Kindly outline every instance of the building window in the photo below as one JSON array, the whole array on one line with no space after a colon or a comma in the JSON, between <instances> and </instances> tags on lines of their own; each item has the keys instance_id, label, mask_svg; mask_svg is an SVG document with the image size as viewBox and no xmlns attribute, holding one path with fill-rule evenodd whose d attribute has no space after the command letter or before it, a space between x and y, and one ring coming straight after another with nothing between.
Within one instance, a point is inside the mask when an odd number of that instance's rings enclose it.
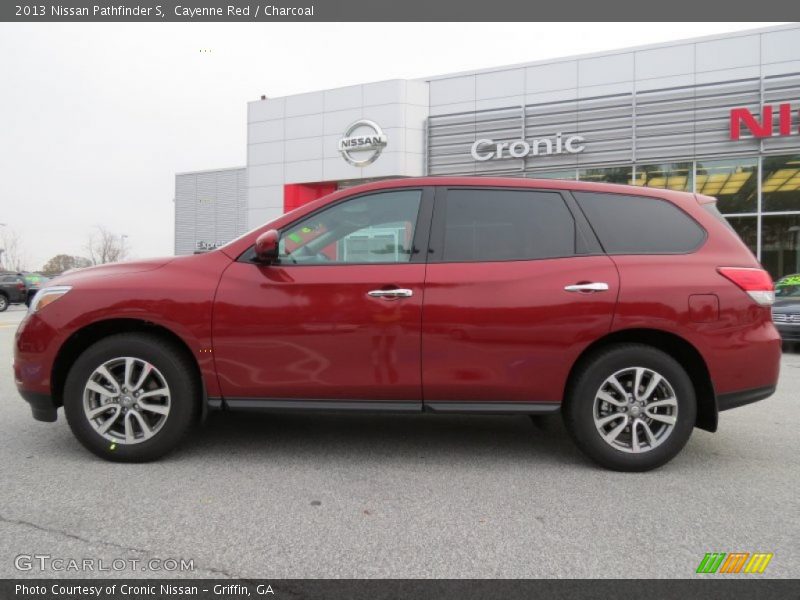
<instances>
[{"instance_id":1,"label":"building window","mask_svg":"<svg viewBox=\"0 0 800 600\"><path fill-rule=\"evenodd\" d=\"M757 231L758 225L756 216L748 217L725 216L726 219L736 232L745 244L750 249L754 256L757 256Z\"/></svg>"},{"instance_id":2,"label":"building window","mask_svg":"<svg viewBox=\"0 0 800 600\"><path fill-rule=\"evenodd\" d=\"M762 161L762 204L764 212L789 211L795 211L800 210L800 153L796 155L764 157Z\"/></svg>"},{"instance_id":3,"label":"building window","mask_svg":"<svg viewBox=\"0 0 800 600\"><path fill-rule=\"evenodd\" d=\"M576 169L571 169L567 170L562 170L538 172L527 173L525 177L537 179L551 179L572 180L576 180Z\"/></svg>"},{"instance_id":4,"label":"building window","mask_svg":"<svg viewBox=\"0 0 800 600\"><path fill-rule=\"evenodd\" d=\"M618 167L598 168L580 169L578 173L578 179L582 181L601 182L607 183L628 184L632 183L632 166L620 166Z\"/></svg>"},{"instance_id":5,"label":"building window","mask_svg":"<svg viewBox=\"0 0 800 600\"><path fill-rule=\"evenodd\" d=\"M718 208L722 214L753 213L758 210L757 199L758 191L757 187L758 158L743 158L712 161L697 161L696 182L696 193L717 197L718 203Z\"/></svg>"},{"instance_id":6,"label":"building window","mask_svg":"<svg viewBox=\"0 0 800 600\"><path fill-rule=\"evenodd\" d=\"M761 260L762 264L770 273L775 280L786 275L800 273L800 215L764 215L762 219L762 251Z\"/></svg>"},{"instance_id":7,"label":"building window","mask_svg":"<svg viewBox=\"0 0 800 600\"><path fill-rule=\"evenodd\" d=\"M670 163L643 165L637 165L636 170L636 176L633 182L634 185L649 187L691 192L693 188L692 182L693 166L692 162L682 162L678 163Z\"/></svg>"}]
</instances>

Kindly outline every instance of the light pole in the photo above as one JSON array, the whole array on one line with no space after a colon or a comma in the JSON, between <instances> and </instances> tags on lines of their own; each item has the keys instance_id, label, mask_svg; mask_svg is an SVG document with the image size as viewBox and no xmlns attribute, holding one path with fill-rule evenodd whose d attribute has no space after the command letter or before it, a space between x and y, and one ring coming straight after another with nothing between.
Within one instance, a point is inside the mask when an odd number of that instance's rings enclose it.
<instances>
[{"instance_id":1,"label":"light pole","mask_svg":"<svg viewBox=\"0 0 800 600\"><path fill-rule=\"evenodd\" d=\"M5 250L4 248L0 248L0 270L4 270L3 265L3 261L2 257ZM5 223L0 223L0 227L5 227L8 225Z\"/></svg>"}]
</instances>

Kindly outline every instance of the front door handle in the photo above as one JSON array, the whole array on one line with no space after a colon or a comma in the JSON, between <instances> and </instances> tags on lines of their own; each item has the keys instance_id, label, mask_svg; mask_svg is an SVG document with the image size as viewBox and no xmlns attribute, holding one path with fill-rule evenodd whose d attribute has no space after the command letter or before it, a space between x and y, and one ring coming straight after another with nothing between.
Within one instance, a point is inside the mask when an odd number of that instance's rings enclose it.
<instances>
[{"instance_id":1,"label":"front door handle","mask_svg":"<svg viewBox=\"0 0 800 600\"><path fill-rule=\"evenodd\" d=\"M371 297L376 297L388 299L406 298L413 296L413 291L409 289L396 288L398 289L376 290L368 291L367 295Z\"/></svg>"},{"instance_id":2,"label":"front door handle","mask_svg":"<svg viewBox=\"0 0 800 600\"><path fill-rule=\"evenodd\" d=\"M564 286L564 290L570 292L592 292L609 291L609 285L604 282L593 282L591 283L583 283Z\"/></svg>"}]
</instances>

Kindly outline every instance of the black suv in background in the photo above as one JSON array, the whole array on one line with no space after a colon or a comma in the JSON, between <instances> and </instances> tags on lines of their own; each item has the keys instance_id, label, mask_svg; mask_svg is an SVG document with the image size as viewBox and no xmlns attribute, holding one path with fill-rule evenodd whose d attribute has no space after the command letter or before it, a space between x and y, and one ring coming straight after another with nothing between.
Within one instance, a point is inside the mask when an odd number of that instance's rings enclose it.
<instances>
[{"instance_id":1,"label":"black suv in background","mask_svg":"<svg viewBox=\"0 0 800 600\"><path fill-rule=\"evenodd\" d=\"M776 293L776 300L772 310L772 319L784 342L800 344L800 273L784 277L775 283Z\"/></svg>"},{"instance_id":2,"label":"black suv in background","mask_svg":"<svg viewBox=\"0 0 800 600\"><path fill-rule=\"evenodd\" d=\"M10 304L15 304L28 303L28 288L23 274L13 273L2 273L0 276L0 312L6 311Z\"/></svg>"},{"instance_id":3,"label":"black suv in background","mask_svg":"<svg viewBox=\"0 0 800 600\"><path fill-rule=\"evenodd\" d=\"M25 304L29 306L35 295L39 290L50 279L38 273L24 272L19 274L23 277L26 288L26 295Z\"/></svg>"},{"instance_id":4,"label":"black suv in background","mask_svg":"<svg viewBox=\"0 0 800 600\"><path fill-rule=\"evenodd\" d=\"M0 312L5 311L10 304L25 304L29 306L38 290L50 279L38 273L20 272L5 272L0 274Z\"/></svg>"}]
</instances>

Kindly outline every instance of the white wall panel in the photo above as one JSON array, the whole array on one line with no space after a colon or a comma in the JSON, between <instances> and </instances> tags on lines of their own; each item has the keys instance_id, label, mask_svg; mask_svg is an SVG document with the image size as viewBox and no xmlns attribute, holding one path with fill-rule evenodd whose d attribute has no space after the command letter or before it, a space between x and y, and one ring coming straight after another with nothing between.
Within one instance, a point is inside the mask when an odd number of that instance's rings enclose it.
<instances>
[{"instance_id":1,"label":"white wall panel","mask_svg":"<svg viewBox=\"0 0 800 600\"><path fill-rule=\"evenodd\" d=\"M317 136L317 137L297 139L290 139L285 141L285 159L286 163L305 160L320 159L323 157L323 136Z\"/></svg>"},{"instance_id":2,"label":"white wall panel","mask_svg":"<svg viewBox=\"0 0 800 600\"><path fill-rule=\"evenodd\" d=\"M323 129L323 114L317 114L286 118L284 122L285 130L285 140L319 136Z\"/></svg>"},{"instance_id":3,"label":"white wall panel","mask_svg":"<svg viewBox=\"0 0 800 600\"><path fill-rule=\"evenodd\" d=\"M253 122L283 118L285 115L285 98L274 98L276 99L260 100L248 103L248 122Z\"/></svg>"},{"instance_id":4,"label":"white wall panel","mask_svg":"<svg viewBox=\"0 0 800 600\"><path fill-rule=\"evenodd\" d=\"M277 141L284 139L284 120L272 120L270 121L262 121L248 124L248 142L252 144Z\"/></svg>"},{"instance_id":5,"label":"white wall panel","mask_svg":"<svg viewBox=\"0 0 800 600\"><path fill-rule=\"evenodd\" d=\"M324 91L324 111L326 112L362 107L362 92L363 86L359 85Z\"/></svg>"},{"instance_id":6,"label":"white wall panel","mask_svg":"<svg viewBox=\"0 0 800 600\"><path fill-rule=\"evenodd\" d=\"M578 66L577 61L572 60L548 64L526 67L526 94L535 94L578 87Z\"/></svg>"},{"instance_id":7,"label":"white wall panel","mask_svg":"<svg viewBox=\"0 0 800 600\"><path fill-rule=\"evenodd\" d=\"M578 86L588 86L608 84L629 81L634 78L633 65L634 65L633 52L578 60Z\"/></svg>"},{"instance_id":8,"label":"white wall panel","mask_svg":"<svg viewBox=\"0 0 800 600\"><path fill-rule=\"evenodd\" d=\"M248 224L247 229L253 229L261 226L280 217L283 213L283 206L275 206L277 207L250 209L248 212Z\"/></svg>"},{"instance_id":9,"label":"white wall panel","mask_svg":"<svg viewBox=\"0 0 800 600\"><path fill-rule=\"evenodd\" d=\"M272 163L274 164L256 165L252 165L248 168L249 184L252 187L281 184L283 180L284 174L284 163Z\"/></svg>"},{"instance_id":10,"label":"white wall panel","mask_svg":"<svg viewBox=\"0 0 800 600\"><path fill-rule=\"evenodd\" d=\"M698 72L745 67L759 65L760 59L760 36L756 35L738 36L729 38L697 43L696 48L696 68Z\"/></svg>"},{"instance_id":11,"label":"white wall panel","mask_svg":"<svg viewBox=\"0 0 800 600\"><path fill-rule=\"evenodd\" d=\"M475 100L475 75L469 75L444 79L434 80L430 82L430 100L431 106L466 102Z\"/></svg>"},{"instance_id":12,"label":"white wall panel","mask_svg":"<svg viewBox=\"0 0 800 600\"><path fill-rule=\"evenodd\" d=\"M635 52L635 79L647 79L657 77L666 77L678 75L692 74L694 72L695 50L694 44L678 45L639 51Z\"/></svg>"},{"instance_id":13,"label":"white wall panel","mask_svg":"<svg viewBox=\"0 0 800 600\"><path fill-rule=\"evenodd\" d=\"M362 85L363 103L363 107L402 102L406 102L406 96L407 82L403 80L389 80L387 81L371 83Z\"/></svg>"},{"instance_id":14,"label":"white wall panel","mask_svg":"<svg viewBox=\"0 0 800 600\"><path fill-rule=\"evenodd\" d=\"M274 163L281 163L284 159L284 141L276 141L257 144L249 144L248 149L248 164L252 165L256 165Z\"/></svg>"},{"instance_id":15,"label":"white wall panel","mask_svg":"<svg viewBox=\"0 0 800 600\"><path fill-rule=\"evenodd\" d=\"M475 81L476 89L476 101L492 98L511 96L521 96L525 91L525 69L520 68L504 71L500 71L478 74Z\"/></svg>"},{"instance_id":16,"label":"white wall panel","mask_svg":"<svg viewBox=\"0 0 800 600\"><path fill-rule=\"evenodd\" d=\"M297 116L320 113L324 111L324 92L319 91L309 93L301 94L285 97L286 108L285 109L285 116L290 117Z\"/></svg>"},{"instance_id":17,"label":"white wall panel","mask_svg":"<svg viewBox=\"0 0 800 600\"><path fill-rule=\"evenodd\" d=\"M249 206L252 209L263 208L268 207L283 206L283 185L277 185L273 186L250 187Z\"/></svg>"}]
</instances>

